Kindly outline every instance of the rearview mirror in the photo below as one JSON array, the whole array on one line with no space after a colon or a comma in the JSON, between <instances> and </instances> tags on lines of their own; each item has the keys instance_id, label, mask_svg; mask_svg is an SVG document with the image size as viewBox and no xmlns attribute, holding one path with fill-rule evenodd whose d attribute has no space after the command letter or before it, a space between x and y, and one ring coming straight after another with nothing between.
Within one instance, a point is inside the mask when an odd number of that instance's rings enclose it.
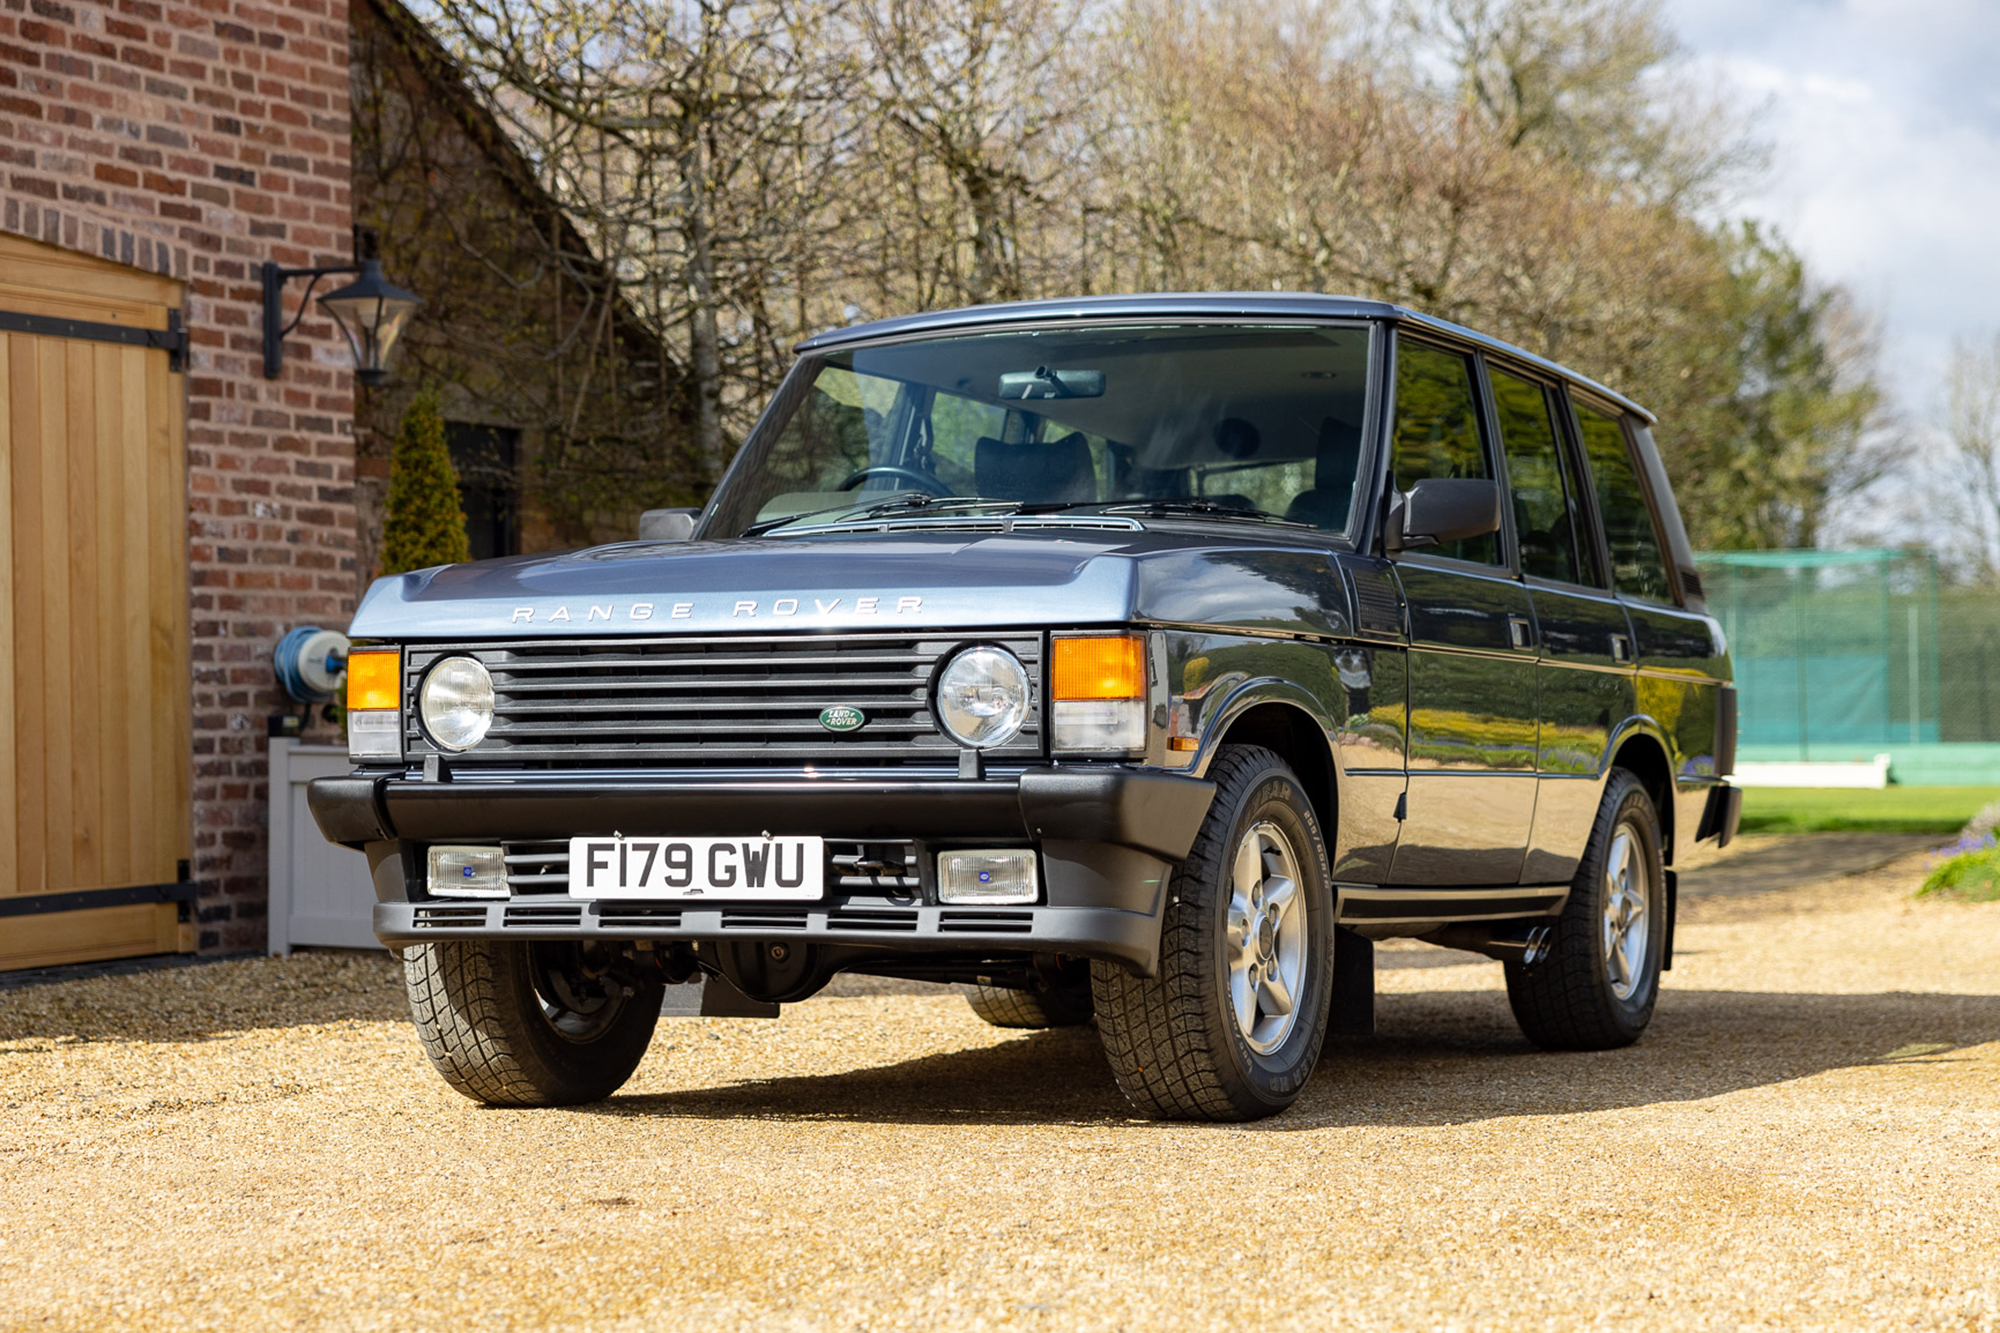
<instances>
[{"instance_id":1,"label":"rearview mirror","mask_svg":"<svg viewBox=\"0 0 2000 1333\"><path fill-rule=\"evenodd\" d=\"M693 508L662 508L644 511L639 518L638 535L639 540L673 542L686 541L691 538L700 510Z\"/></svg>"},{"instance_id":2,"label":"rearview mirror","mask_svg":"<svg viewBox=\"0 0 2000 1333\"><path fill-rule=\"evenodd\" d=\"M999 377L997 397L1002 400L1030 400L1102 397L1105 391L1106 378L1104 372L1095 370L1053 370L1045 365L1030 371L1002 373Z\"/></svg>"},{"instance_id":3,"label":"rearview mirror","mask_svg":"<svg viewBox=\"0 0 2000 1333\"><path fill-rule=\"evenodd\" d=\"M1391 521L1385 544L1390 551L1423 547L1495 533L1501 526L1501 493L1499 483L1489 479L1430 478L1418 481L1406 495L1398 495L1391 506Z\"/></svg>"}]
</instances>

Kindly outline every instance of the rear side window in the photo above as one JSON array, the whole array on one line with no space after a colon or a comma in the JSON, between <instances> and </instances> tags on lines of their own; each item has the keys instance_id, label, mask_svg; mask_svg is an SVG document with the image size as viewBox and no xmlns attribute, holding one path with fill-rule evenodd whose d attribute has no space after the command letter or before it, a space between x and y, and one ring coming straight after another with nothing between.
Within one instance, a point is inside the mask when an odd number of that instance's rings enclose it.
<instances>
[{"instance_id":1,"label":"rear side window","mask_svg":"<svg viewBox=\"0 0 2000 1333\"><path fill-rule=\"evenodd\" d=\"M1542 386L1493 368L1489 372L1507 464L1514 519L1523 572L1534 577L1581 583L1577 547L1577 499L1561 461L1561 451L1547 392Z\"/></svg>"},{"instance_id":2,"label":"rear side window","mask_svg":"<svg viewBox=\"0 0 2000 1333\"><path fill-rule=\"evenodd\" d=\"M1578 403L1577 414L1584 449L1593 478L1616 590L1666 602L1673 600L1656 525L1632 463L1625 433L1618 420Z\"/></svg>"},{"instance_id":3,"label":"rear side window","mask_svg":"<svg viewBox=\"0 0 2000 1333\"><path fill-rule=\"evenodd\" d=\"M1392 457L1396 489L1407 492L1419 481L1430 478L1490 479L1493 475L1482 440L1469 357L1403 341L1398 346L1396 380L1396 422ZM1427 548L1429 553L1480 563L1499 564L1499 545L1493 533Z\"/></svg>"}]
</instances>

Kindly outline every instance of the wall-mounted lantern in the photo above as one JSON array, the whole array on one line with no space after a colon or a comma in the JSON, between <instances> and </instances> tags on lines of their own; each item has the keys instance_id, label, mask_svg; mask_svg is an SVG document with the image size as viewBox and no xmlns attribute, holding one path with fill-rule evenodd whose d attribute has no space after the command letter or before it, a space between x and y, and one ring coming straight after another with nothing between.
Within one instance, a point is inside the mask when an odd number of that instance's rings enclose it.
<instances>
[{"instance_id":1,"label":"wall-mounted lantern","mask_svg":"<svg viewBox=\"0 0 2000 1333\"><path fill-rule=\"evenodd\" d=\"M268 262L262 265L264 377L273 380L281 373L283 339L296 328L305 315L319 281L328 276L353 273L360 275L352 282L319 298L320 303L339 325L353 352L357 378L365 385L379 385L386 377L386 363L409 318L423 302L417 296L386 281L378 260L365 258L358 265L290 270ZM300 276L311 279L299 312L288 325L283 323L282 290L285 283Z\"/></svg>"}]
</instances>

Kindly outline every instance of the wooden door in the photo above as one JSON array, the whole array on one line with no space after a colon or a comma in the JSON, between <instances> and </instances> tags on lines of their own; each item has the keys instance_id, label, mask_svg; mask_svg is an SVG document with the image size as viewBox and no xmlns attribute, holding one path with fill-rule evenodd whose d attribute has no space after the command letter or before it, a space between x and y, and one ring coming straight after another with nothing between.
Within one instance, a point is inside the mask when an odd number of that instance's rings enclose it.
<instances>
[{"instance_id":1,"label":"wooden door","mask_svg":"<svg viewBox=\"0 0 2000 1333\"><path fill-rule=\"evenodd\" d=\"M21 968L191 948L193 930L184 923L190 848L190 689L182 378L158 343L178 320L179 283L0 235L0 968Z\"/></svg>"}]
</instances>

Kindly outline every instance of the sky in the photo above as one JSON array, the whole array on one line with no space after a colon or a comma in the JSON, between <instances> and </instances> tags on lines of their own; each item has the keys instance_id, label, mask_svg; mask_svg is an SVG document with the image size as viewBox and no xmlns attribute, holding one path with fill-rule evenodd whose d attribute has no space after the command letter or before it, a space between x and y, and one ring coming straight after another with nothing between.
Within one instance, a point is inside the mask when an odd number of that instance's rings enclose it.
<instances>
[{"instance_id":1,"label":"sky","mask_svg":"<svg viewBox=\"0 0 2000 1333\"><path fill-rule=\"evenodd\" d=\"M1664 11L1696 63L1754 111L1753 131L1771 149L1771 170L1729 210L1775 223L1821 278L1844 285L1883 323L1885 379L1904 418L1915 426L1936 420L1943 371L1954 337L1989 337L2000 330L2000 0L1665 0Z\"/></svg>"}]
</instances>

